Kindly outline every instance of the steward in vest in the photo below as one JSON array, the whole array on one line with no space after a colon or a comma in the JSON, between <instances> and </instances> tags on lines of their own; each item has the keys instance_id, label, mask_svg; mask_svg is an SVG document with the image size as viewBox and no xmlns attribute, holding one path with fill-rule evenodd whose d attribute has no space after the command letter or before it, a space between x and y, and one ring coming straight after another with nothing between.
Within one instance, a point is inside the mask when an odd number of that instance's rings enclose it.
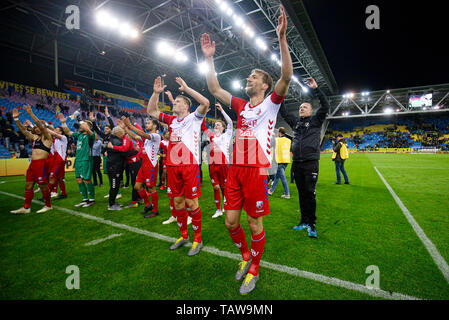
<instances>
[{"instance_id":1,"label":"steward in vest","mask_svg":"<svg viewBox=\"0 0 449 320\"><path fill-rule=\"evenodd\" d=\"M340 172L343 173L344 178L345 180L345 184L349 184L349 179L345 170L344 164L345 162L349 157L349 155L348 150L342 135L338 134L334 142L332 159L335 163L335 168L336 172L337 180L334 184L339 185L341 184L341 177Z\"/></svg>"}]
</instances>

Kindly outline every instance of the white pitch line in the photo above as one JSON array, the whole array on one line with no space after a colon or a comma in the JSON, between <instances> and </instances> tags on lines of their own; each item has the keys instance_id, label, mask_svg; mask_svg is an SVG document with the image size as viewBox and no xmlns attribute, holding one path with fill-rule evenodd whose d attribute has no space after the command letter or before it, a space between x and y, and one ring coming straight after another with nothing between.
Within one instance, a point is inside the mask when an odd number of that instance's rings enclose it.
<instances>
[{"instance_id":1,"label":"white pitch line","mask_svg":"<svg viewBox=\"0 0 449 320\"><path fill-rule=\"evenodd\" d=\"M112 239L116 237L118 237L122 235L121 233L117 234L112 234L107 237L100 239L94 240L90 242L83 244L86 246L96 245L102 242Z\"/></svg>"},{"instance_id":2,"label":"white pitch line","mask_svg":"<svg viewBox=\"0 0 449 320\"><path fill-rule=\"evenodd\" d=\"M336 278L301 270L296 268L272 263L261 260L260 265L265 268L285 273L299 277L350 290L361 292L374 297L397 300L420 300L420 298L399 293L389 292L379 289L371 289L363 285L343 280ZM90 215L65 208L57 206L53 206L53 208L69 213L69 214L81 217L111 226L150 237L160 240L172 243L178 239L160 234L118 223L95 216ZM225 251L223 251L213 247L206 246L201 250L215 255L228 258L237 261L241 261L241 255ZM23 200L24 198L15 194L0 191L1 194ZM33 200L34 203L43 205L43 203L39 201ZM188 243L185 247L191 247L192 243Z\"/></svg>"},{"instance_id":3,"label":"white pitch line","mask_svg":"<svg viewBox=\"0 0 449 320\"><path fill-rule=\"evenodd\" d=\"M440 270L448 283L449 283L449 267L446 261L441 255L434 244L432 242L426 235L423 230L419 225L400 199L376 167L374 168L396 202L402 211L408 221L419 238L423 243L432 258L437 266Z\"/></svg>"}]
</instances>

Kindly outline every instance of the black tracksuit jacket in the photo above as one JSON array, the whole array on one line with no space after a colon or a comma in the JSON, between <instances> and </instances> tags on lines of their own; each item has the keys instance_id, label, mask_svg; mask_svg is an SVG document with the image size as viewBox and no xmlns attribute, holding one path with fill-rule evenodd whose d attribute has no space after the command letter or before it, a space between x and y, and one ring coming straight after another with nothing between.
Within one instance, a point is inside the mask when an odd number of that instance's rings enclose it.
<instances>
[{"instance_id":1,"label":"black tracksuit jacket","mask_svg":"<svg viewBox=\"0 0 449 320\"><path fill-rule=\"evenodd\" d=\"M281 104L280 113L282 117L292 129L294 133L292 144L293 162L302 162L320 159L320 140L321 128L330 110L330 106L324 94L318 89L313 90L313 95L319 99L320 103L320 108L317 110L316 114L309 117L303 118L288 113L288 112L283 102L282 106Z\"/></svg>"}]
</instances>

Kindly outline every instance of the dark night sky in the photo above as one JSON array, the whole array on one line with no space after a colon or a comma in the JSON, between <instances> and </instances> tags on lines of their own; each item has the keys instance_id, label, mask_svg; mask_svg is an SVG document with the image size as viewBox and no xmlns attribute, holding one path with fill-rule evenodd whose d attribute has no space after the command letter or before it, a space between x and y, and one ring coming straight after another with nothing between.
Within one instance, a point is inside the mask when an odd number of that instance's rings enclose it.
<instances>
[{"instance_id":1,"label":"dark night sky","mask_svg":"<svg viewBox=\"0 0 449 320\"><path fill-rule=\"evenodd\" d=\"M357 92L365 90L378 90L437 84L449 83L449 51L448 47L449 31L448 17L449 11L444 4L446 1L429 0L422 2L395 0L384 1L346 0L303 0L325 53L338 85L340 93L352 91ZM367 5L377 5L380 9L381 30L368 30L365 26L365 21L368 16L365 12Z\"/></svg>"}]
</instances>

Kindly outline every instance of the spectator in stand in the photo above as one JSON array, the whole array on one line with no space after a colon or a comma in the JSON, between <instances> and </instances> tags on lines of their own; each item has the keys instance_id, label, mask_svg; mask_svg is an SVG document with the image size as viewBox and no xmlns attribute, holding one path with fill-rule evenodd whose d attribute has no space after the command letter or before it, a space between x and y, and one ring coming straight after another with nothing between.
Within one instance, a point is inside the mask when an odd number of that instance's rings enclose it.
<instances>
[{"instance_id":1,"label":"spectator in stand","mask_svg":"<svg viewBox=\"0 0 449 320\"><path fill-rule=\"evenodd\" d=\"M20 153L19 158L29 158L29 155L27 149L23 146L25 145L20 145L19 147Z\"/></svg>"},{"instance_id":2,"label":"spectator in stand","mask_svg":"<svg viewBox=\"0 0 449 320\"><path fill-rule=\"evenodd\" d=\"M291 140L285 136L286 130L282 126L279 130L278 135L279 137L274 140L276 140L275 153L276 162L278 163L276 175L273 184L267 194L272 195L280 179L283 185L284 189L284 195L281 196L281 198L290 199L290 194L287 180L285 175L285 171L287 167L290 162Z\"/></svg>"}]
</instances>

